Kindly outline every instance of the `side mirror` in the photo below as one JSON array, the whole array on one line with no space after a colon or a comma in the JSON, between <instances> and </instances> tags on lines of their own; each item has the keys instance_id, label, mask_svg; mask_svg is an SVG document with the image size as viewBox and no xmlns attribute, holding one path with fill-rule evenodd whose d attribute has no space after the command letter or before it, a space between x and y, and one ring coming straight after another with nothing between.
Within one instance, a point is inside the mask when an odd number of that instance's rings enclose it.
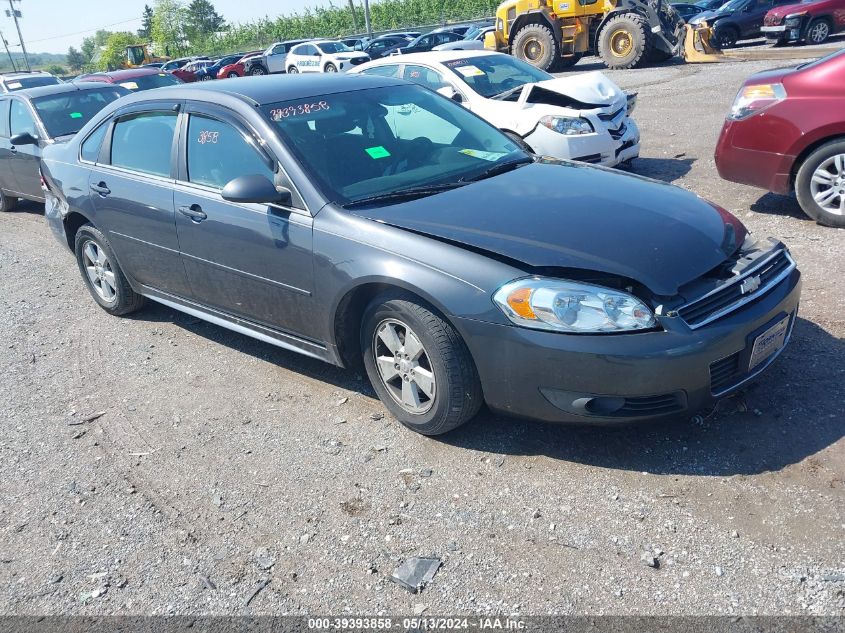
<instances>
[{"instance_id":1,"label":"side mirror","mask_svg":"<svg viewBox=\"0 0 845 633\"><path fill-rule=\"evenodd\" d=\"M461 104L465 101L461 93L457 92L453 93L450 98L455 102Z\"/></svg>"},{"instance_id":2,"label":"side mirror","mask_svg":"<svg viewBox=\"0 0 845 633\"><path fill-rule=\"evenodd\" d=\"M221 193L224 200L237 203L257 203L278 204L289 206L292 201L292 195L290 190L284 187L276 187L269 179L262 175L254 174L239 177L232 180L225 185Z\"/></svg>"},{"instance_id":3,"label":"side mirror","mask_svg":"<svg viewBox=\"0 0 845 633\"><path fill-rule=\"evenodd\" d=\"M34 145L38 143L38 139L33 135L29 132L22 132L24 133L17 134L13 136L9 139L10 144L17 146L30 145Z\"/></svg>"},{"instance_id":4,"label":"side mirror","mask_svg":"<svg viewBox=\"0 0 845 633\"><path fill-rule=\"evenodd\" d=\"M459 104L464 102L464 99L460 92L455 91L451 86L443 86L435 91L442 96L452 100Z\"/></svg>"}]
</instances>

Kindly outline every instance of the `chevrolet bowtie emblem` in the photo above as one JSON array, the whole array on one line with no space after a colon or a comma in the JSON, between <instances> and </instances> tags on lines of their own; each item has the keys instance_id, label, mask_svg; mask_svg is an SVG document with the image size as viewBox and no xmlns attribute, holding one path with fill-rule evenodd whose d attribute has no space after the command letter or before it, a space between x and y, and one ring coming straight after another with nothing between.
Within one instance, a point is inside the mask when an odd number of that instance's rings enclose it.
<instances>
[{"instance_id":1,"label":"chevrolet bowtie emblem","mask_svg":"<svg viewBox=\"0 0 845 633\"><path fill-rule=\"evenodd\" d=\"M745 280L741 283L740 288L742 294L749 294L754 292L760 287L761 283L761 279L759 275L757 276L751 277Z\"/></svg>"}]
</instances>

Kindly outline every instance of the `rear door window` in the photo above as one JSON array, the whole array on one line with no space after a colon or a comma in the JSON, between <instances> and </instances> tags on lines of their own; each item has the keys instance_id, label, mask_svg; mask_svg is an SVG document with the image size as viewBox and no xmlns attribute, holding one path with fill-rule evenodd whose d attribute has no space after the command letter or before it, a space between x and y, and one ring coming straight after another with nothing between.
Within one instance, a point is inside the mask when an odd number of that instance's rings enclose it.
<instances>
[{"instance_id":1,"label":"rear door window","mask_svg":"<svg viewBox=\"0 0 845 633\"><path fill-rule=\"evenodd\" d=\"M111 165L143 173L166 177L171 173L171 153L177 118L176 112L167 112L147 112L129 115L121 118L114 125L111 149Z\"/></svg>"},{"instance_id":2,"label":"rear door window","mask_svg":"<svg viewBox=\"0 0 845 633\"><path fill-rule=\"evenodd\" d=\"M229 182L237 177L256 174L265 176L272 182L274 178L274 173L269 160L255 146L255 142L251 137L247 137L231 124L204 115L192 114L189 120L187 140L187 162L188 180L193 183L221 189Z\"/></svg>"}]
</instances>

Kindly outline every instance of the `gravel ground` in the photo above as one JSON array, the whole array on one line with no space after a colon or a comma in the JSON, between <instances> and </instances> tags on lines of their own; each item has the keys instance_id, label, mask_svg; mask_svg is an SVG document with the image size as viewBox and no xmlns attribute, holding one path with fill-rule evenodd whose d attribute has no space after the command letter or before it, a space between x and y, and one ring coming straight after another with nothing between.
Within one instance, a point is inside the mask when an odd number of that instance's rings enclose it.
<instances>
[{"instance_id":1,"label":"gravel ground","mask_svg":"<svg viewBox=\"0 0 845 633\"><path fill-rule=\"evenodd\" d=\"M819 227L802 215L796 201L720 180L711 159L721 123L741 81L750 74L785 62L733 62L716 65L674 65L608 74L623 87L638 90L643 147L633 171L681 185L732 210L755 232L774 235L790 245L804 273L804 300L792 343L763 379L701 419L620 431L553 426L481 414L476 421L439 440L414 435L387 416L362 377L259 343L157 305L125 319L109 317L87 295L72 257L56 244L35 204L0 217L0 425L0 597L5 614L412 614L752 614L842 614L845 608L845 506L843 318L845 231ZM444 562L430 586L415 596L388 580L401 561L415 555L436 555ZM588 58L576 70L597 68Z\"/></svg>"}]
</instances>

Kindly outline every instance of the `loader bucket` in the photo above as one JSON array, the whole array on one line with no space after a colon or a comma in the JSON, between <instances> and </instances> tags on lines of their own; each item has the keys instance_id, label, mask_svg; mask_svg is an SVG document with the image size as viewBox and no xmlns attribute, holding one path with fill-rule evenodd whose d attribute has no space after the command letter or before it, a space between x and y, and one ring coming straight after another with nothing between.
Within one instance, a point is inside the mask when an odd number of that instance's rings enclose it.
<instances>
[{"instance_id":1,"label":"loader bucket","mask_svg":"<svg viewBox=\"0 0 845 633\"><path fill-rule=\"evenodd\" d=\"M684 26L685 30L684 39L684 56L687 63L708 63L725 61L724 54L718 49L712 45L711 40L713 29L705 22L695 26L687 24Z\"/></svg>"}]
</instances>

